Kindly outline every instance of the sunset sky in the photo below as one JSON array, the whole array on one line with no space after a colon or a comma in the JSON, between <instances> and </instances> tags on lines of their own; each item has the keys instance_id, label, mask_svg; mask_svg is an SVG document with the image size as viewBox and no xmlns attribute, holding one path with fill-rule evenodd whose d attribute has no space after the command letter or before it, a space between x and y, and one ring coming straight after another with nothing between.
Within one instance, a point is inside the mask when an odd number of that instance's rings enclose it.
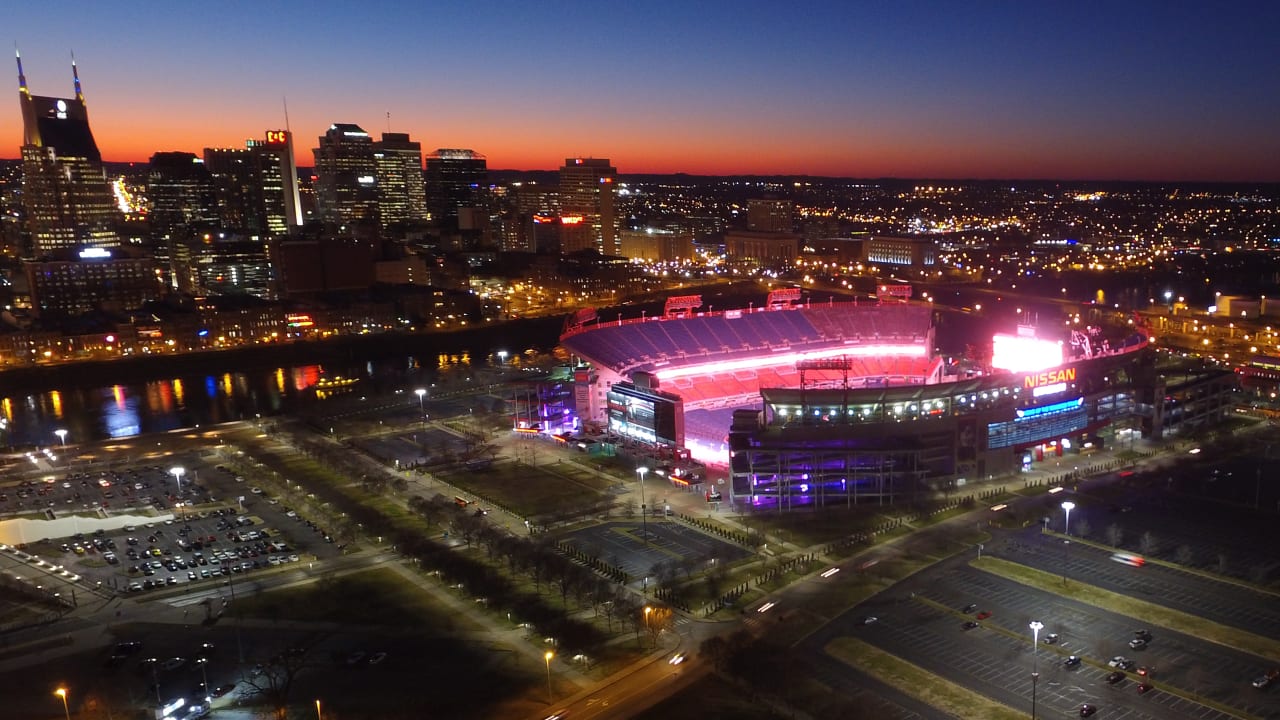
<instances>
[{"instance_id":1,"label":"sunset sky","mask_svg":"<svg viewBox=\"0 0 1280 720\"><path fill-rule=\"evenodd\" d=\"M71 97L70 52L75 52L96 138L106 160L145 161L155 151L235 146L285 124L284 98L300 165L311 165L315 139L333 122L353 122L376 134L387 129L410 133L424 148L467 147L488 155L490 168L553 169L571 155L610 157L621 173L788 174L870 177L1280 181L1280 49L1273 36L1280 24L1280 3L1266 2L837 2L397 2L370 0L359 2L52 2L4 3L0 23L16 41L33 94ZM0 157L17 157L22 136L15 69L11 65L13 96L0 118Z\"/></svg>"}]
</instances>

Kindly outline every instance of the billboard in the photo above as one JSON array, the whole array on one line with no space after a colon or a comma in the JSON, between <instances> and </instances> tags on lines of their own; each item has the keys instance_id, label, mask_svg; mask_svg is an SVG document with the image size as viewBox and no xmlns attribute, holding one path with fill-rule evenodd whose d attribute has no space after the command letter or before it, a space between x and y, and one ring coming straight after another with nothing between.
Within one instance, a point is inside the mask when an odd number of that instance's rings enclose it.
<instances>
[{"instance_id":1,"label":"billboard","mask_svg":"<svg viewBox=\"0 0 1280 720\"><path fill-rule=\"evenodd\" d=\"M629 383L615 383L606 394L608 426L612 432L646 442L666 445L683 446L683 404L677 397L639 388Z\"/></svg>"},{"instance_id":2,"label":"billboard","mask_svg":"<svg viewBox=\"0 0 1280 720\"><path fill-rule=\"evenodd\" d=\"M995 334L993 338L992 368L1027 373L1055 368L1063 363L1063 350L1061 342L1004 334Z\"/></svg>"}]
</instances>

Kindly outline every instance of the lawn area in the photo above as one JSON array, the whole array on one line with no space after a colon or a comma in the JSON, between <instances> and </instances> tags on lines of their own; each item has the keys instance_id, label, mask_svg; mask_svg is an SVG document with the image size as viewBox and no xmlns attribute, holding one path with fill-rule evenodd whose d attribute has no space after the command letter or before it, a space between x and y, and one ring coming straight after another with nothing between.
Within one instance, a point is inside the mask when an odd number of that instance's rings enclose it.
<instances>
[{"instance_id":1,"label":"lawn area","mask_svg":"<svg viewBox=\"0 0 1280 720\"><path fill-rule=\"evenodd\" d=\"M732 718L736 720L771 720L782 717L763 705L748 698L743 690L713 674L708 674L674 696L655 705L646 711L634 717L638 720L705 720L709 718Z\"/></svg>"},{"instance_id":2,"label":"lawn area","mask_svg":"<svg viewBox=\"0 0 1280 720\"><path fill-rule=\"evenodd\" d=\"M1019 720L1026 717L1026 713L1011 708L949 681L867 643L850 637L843 637L833 641L825 648L827 653L838 660L872 675L903 692L956 717L992 720Z\"/></svg>"},{"instance_id":3,"label":"lawn area","mask_svg":"<svg viewBox=\"0 0 1280 720\"><path fill-rule=\"evenodd\" d=\"M409 583L392 570L382 568L363 571L297 587L274 590L236 600L236 613L248 618L287 619L292 621L418 627L425 625L437 629L470 629L474 626Z\"/></svg>"},{"instance_id":4,"label":"lawn area","mask_svg":"<svg viewBox=\"0 0 1280 720\"><path fill-rule=\"evenodd\" d=\"M444 481L480 496L488 498L521 516L534 517L556 513L571 508L591 505L605 499L606 495L590 486L543 467L511 463L495 463L485 468L463 469L435 473Z\"/></svg>"},{"instance_id":5,"label":"lawn area","mask_svg":"<svg viewBox=\"0 0 1280 720\"><path fill-rule=\"evenodd\" d=\"M1060 576L997 558L986 557L969 562L974 567L1010 580L1140 620L1143 624L1172 628L1203 639L1266 658L1280 657L1280 641L1249 633L1243 630L1215 623L1200 617L1073 580L1064 585Z\"/></svg>"},{"instance_id":6,"label":"lawn area","mask_svg":"<svg viewBox=\"0 0 1280 720\"><path fill-rule=\"evenodd\" d=\"M882 524L890 519L879 513L879 508L862 508L826 507L813 510L786 512L755 512L734 517L741 524L804 547L836 541Z\"/></svg>"}]
</instances>

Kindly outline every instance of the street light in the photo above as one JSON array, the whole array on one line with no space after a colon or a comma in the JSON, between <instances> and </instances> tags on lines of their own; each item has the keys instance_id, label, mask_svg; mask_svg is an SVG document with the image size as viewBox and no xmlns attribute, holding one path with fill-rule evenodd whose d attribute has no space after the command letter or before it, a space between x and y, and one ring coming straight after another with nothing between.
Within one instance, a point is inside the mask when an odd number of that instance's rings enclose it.
<instances>
[{"instance_id":1,"label":"street light","mask_svg":"<svg viewBox=\"0 0 1280 720\"><path fill-rule=\"evenodd\" d=\"M642 466L635 469L639 476L641 496L642 520L642 532L645 542L646 546L648 542L647 529L647 511L644 490L644 480L645 474L650 470L646 467Z\"/></svg>"},{"instance_id":2,"label":"street light","mask_svg":"<svg viewBox=\"0 0 1280 720\"><path fill-rule=\"evenodd\" d=\"M205 700L206 703L211 701L210 690L208 684L206 666L208 662L208 657L201 657L196 662L200 667L204 684Z\"/></svg>"},{"instance_id":3,"label":"street light","mask_svg":"<svg viewBox=\"0 0 1280 720\"><path fill-rule=\"evenodd\" d=\"M1064 533L1069 539L1069 520L1071 510L1075 508L1075 504L1071 501L1064 501L1061 506L1065 512ZM1067 581L1067 557L1070 541L1068 539L1064 541L1064 556L1062 565L1063 571L1063 584L1066 585Z\"/></svg>"},{"instance_id":4,"label":"street light","mask_svg":"<svg viewBox=\"0 0 1280 720\"><path fill-rule=\"evenodd\" d=\"M63 687L58 687L53 694L57 696L62 700L64 707L64 712L67 720L70 720L68 701L68 691Z\"/></svg>"},{"instance_id":5,"label":"street light","mask_svg":"<svg viewBox=\"0 0 1280 720\"><path fill-rule=\"evenodd\" d=\"M177 495L182 495L181 482L181 478L185 471L184 467L176 466L170 469L170 473L173 474L177 482Z\"/></svg>"},{"instance_id":6,"label":"street light","mask_svg":"<svg viewBox=\"0 0 1280 720\"><path fill-rule=\"evenodd\" d=\"M425 413L424 402L424 397L427 392L427 390L423 388L418 388L414 391L418 398L420 403L420 413Z\"/></svg>"},{"instance_id":7,"label":"street light","mask_svg":"<svg viewBox=\"0 0 1280 720\"><path fill-rule=\"evenodd\" d=\"M652 628L650 622L650 615L654 609L652 607L647 605L643 608L644 616L644 620L647 632L649 632L652 636ZM655 642L656 647L656 638L654 638Z\"/></svg>"},{"instance_id":8,"label":"street light","mask_svg":"<svg viewBox=\"0 0 1280 720\"><path fill-rule=\"evenodd\" d=\"M1033 674L1032 672L1033 687L1032 720L1036 719L1036 695L1038 676L1038 667L1037 663L1038 657L1038 631L1044 627L1042 622L1037 621L1033 621L1028 625L1033 632Z\"/></svg>"},{"instance_id":9,"label":"street light","mask_svg":"<svg viewBox=\"0 0 1280 720\"><path fill-rule=\"evenodd\" d=\"M499 357L500 364L505 364L506 359L508 355L508 352L504 350L499 350L497 353L498 359Z\"/></svg>"},{"instance_id":10,"label":"street light","mask_svg":"<svg viewBox=\"0 0 1280 720\"><path fill-rule=\"evenodd\" d=\"M58 436L60 439L62 447L66 448L65 447L65 439L68 433L68 429L61 429L61 428L54 431L54 434Z\"/></svg>"},{"instance_id":11,"label":"street light","mask_svg":"<svg viewBox=\"0 0 1280 720\"><path fill-rule=\"evenodd\" d=\"M321 701L317 698L315 701L316 712L317 716L317 720L322 720L321 709Z\"/></svg>"},{"instance_id":12,"label":"street light","mask_svg":"<svg viewBox=\"0 0 1280 720\"><path fill-rule=\"evenodd\" d=\"M548 705L552 704L554 701L552 690L550 670L550 661L554 656L554 652L548 649L544 654L544 658L546 665L548 696Z\"/></svg>"}]
</instances>

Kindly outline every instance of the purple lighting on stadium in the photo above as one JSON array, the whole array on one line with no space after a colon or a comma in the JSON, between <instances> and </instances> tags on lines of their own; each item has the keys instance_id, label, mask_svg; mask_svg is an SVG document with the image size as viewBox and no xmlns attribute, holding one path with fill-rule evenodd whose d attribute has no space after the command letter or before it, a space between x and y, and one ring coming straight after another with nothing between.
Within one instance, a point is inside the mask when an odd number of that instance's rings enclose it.
<instances>
[{"instance_id":1,"label":"purple lighting on stadium","mask_svg":"<svg viewBox=\"0 0 1280 720\"><path fill-rule=\"evenodd\" d=\"M774 367L787 368L794 367L796 363L805 360L834 358L842 356L869 357L899 356L920 357L928 357L928 349L922 345L874 345L872 346L844 346L804 353L789 353L763 357L752 357L662 369L657 371L657 376L663 380L699 375L730 372L738 370L756 370Z\"/></svg>"}]
</instances>

